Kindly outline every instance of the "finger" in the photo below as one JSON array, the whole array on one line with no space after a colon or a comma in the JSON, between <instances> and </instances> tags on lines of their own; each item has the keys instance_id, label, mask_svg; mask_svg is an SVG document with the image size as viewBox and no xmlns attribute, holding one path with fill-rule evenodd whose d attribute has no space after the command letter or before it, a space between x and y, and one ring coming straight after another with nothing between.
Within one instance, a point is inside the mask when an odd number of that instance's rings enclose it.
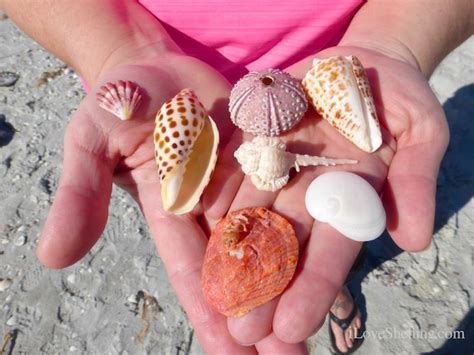
<instances>
[{"instance_id":1,"label":"finger","mask_svg":"<svg viewBox=\"0 0 474 355\"><path fill-rule=\"evenodd\" d=\"M245 176L242 181L241 185L228 211L233 211L244 208L249 207L270 207L273 203L278 193L276 192L259 190L252 182L250 176Z\"/></svg>"},{"instance_id":2,"label":"finger","mask_svg":"<svg viewBox=\"0 0 474 355\"><path fill-rule=\"evenodd\" d=\"M259 190L252 182L250 176L246 176L242 171L240 165L234 156L234 153L243 142L251 140L252 136L248 134L242 134L240 131L236 130L226 147L216 166L216 170L209 186L203 199L203 205L206 218L211 229L228 211L232 211L247 207L269 207L278 193Z\"/></svg>"},{"instance_id":3,"label":"finger","mask_svg":"<svg viewBox=\"0 0 474 355\"><path fill-rule=\"evenodd\" d=\"M433 231L435 210L436 181L441 160L446 149L448 138L445 130L440 130L434 140L424 143L414 143L410 140L400 139L398 143L398 148L390 167L383 195L384 204L387 212L387 228L396 243L403 249L410 251L419 251L429 247Z\"/></svg>"},{"instance_id":4,"label":"finger","mask_svg":"<svg viewBox=\"0 0 474 355\"><path fill-rule=\"evenodd\" d=\"M277 297L261 306L254 309L250 312L242 317L237 318L233 317L229 317L227 321L228 328L230 333L237 342L244 345L251 345L255 344L268 336L272 333L272 327L273 315L280 297Z\"/></svg>"},{"instance_id":5,"label":"finger","mask_svg":"<svg viewBox=\"0 0 474 355\"><path fill-rule=\"evenodd\" d=\"M158 251L164 263L171 282L193 326L202 346L206 352L212 353L218 349L224 353L253 354L256 350L252 347L244 347L237 344L230 335L227 329L226 318L218 313L208 305L203 295L201 283L201 272L207 241L207 237L200 228L195 219L190 215L177 216L163 212L156 196L159 196L159 185L158 182L140 186L138 192L144 214L150 226Z\"/></svg>"},{"instance_id":6,"label":"finger","mask_svg":"<svg viewBox=\"0 0 474 355\"><path fill-rule=\"evenodd\" d=\"M211 229L214 227L218 220L226 214L242 182L244 175L240 168L240 166L234 156L235 151L243 141L243 134L237 129L224 147L222 152L219 156L210 184L206 189L202 199L203 210L208 224Z\"/></svg>"},{"instance_id":7,"label":"finger","mask_svg":"<svg viewBox=\"0 0 474 355\"><path fill-rule=\"evenodd\" d=\"M346 277L361 247L361 243L346 238L327 224L315 222L310 238L307 244L306 252L302 255L294 281L282 296L276 310L273 323L273 331L283 342L296 343L304 340L318 329L322 324L337 294L344 283Z\"/></svg>"},{"instance_id":8,"label":"finger","mask_svg":"<svg viewBox=\"0 0 474 355\"><path fill-rule=\"evenodd\" d=\"M61 268L72 264L84 256L93 246L103 231L107 220L109 203L112 186L113 163L106 156L107 141L101 133L101 129L96 126L91 118L79 110L69 125L65 136L63 169L57 192L38 244L37 255L40 261L45 265L52 268Z\"/></svg>"},{"instance_id":9,"label":"finger","mask_svg":"<svg viewBox=\"0 0 474 355\"><path fill-rule=\"evenodd\" d=\"M302 342L295 344L290 344L282 342L282 341L272 333L265 338L261 340L256 346L258 353L263 355L266 354L272 355L277 354L285 355L283 354L294 355L305 355L309 353L304 342Z\"/></svg>"}]
</instances>

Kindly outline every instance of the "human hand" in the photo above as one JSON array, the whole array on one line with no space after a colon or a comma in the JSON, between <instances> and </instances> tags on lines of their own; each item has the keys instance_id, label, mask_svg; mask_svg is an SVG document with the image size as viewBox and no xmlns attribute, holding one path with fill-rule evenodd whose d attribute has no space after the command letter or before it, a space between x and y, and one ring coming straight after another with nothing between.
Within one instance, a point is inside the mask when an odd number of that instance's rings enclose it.
<instances>
[{"instance_id":1,"label":"human hand","mask_svg":"<svg viewBox=\"0 0 474 355\"><path fill-rule=\"evenodd\" d=\"M224 144L233 127L227 116L227 100L229 93L229 85L220 75L198 60L178 54L169 54L161 58L138 58L128 65L119 64L104 71L91 89L91 93L84 99L68 125L64 143L64 163L58 189L39 242L37 254L42 263L49 267L60 268L73 264L87 253L102 233L107 220L112 181L128 191L138 203L148 222L161 257L165 264L172 283L193 325L202 346L208 353L220 349L227 353L253 353L255 349L242 347L235 343L228 333L225 319L208 306L202 296L200 282L200 270L207 241L206 235L196 221L198 212L183 216L176 216L163 212L161 205L159 179L155 161L153 140L154 120L156 113L164 102L186 87L193 88L218 125ZM136 82L147 93L138 111L130 121L122 121L99 107L94 96L101 85L118 80L130 80Z\"/></svg>"},{"instance_id":2,"label":"human hand","mask_svg":"<svg viewBox=\"0 0 474 355\"><path fill-rule=\"evenodd\" d=\"M358 56L368 72L382 129L383 145L373 154L364 153L347 140L311 109L300 124L282 137L287 142L289 151L303 154L322 155L334 158L351 158L360 161L357 165L330 167L303 168L284 189L276 193L259 191L252 184L249 177L244 177L232 154L243 138L239 135L235 135L221 157L213 180L204 199L205 212L211 226L226 212L226 208L230 205L230 210L253 206L265 206L285 216L293 225L300 243L301 258L293 281L281 296L241 317L228 319L229 332L242 344L255 344L256 348L269 339L277 338L286 343L295 343L303 341L321 326L362 245L344 237L327 224L316 222L307 214L304 202L305 191L313 179L322 173L336 169L355 172L368 180L382 196L387 216L387 228L394 241L402 248L409 251L418 251L427 247L431 240L434 219L436 180L440 163L449 139L447 124L441 107L422 74L405 60L390 53L356 47L335 47L319 53L318 57L352 54ZM312 56L286 69L300 80L311 67ZM222 190L226 191L225 196L219 195Z\"/></svg>"}]
</instances>

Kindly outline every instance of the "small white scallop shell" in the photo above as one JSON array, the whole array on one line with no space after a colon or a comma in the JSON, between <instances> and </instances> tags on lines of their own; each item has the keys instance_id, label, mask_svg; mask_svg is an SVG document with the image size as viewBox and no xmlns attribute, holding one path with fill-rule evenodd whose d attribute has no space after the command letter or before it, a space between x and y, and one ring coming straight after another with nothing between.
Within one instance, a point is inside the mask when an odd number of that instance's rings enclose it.
<instances>
[{"instance_id":1,"label":"small white scallop shell","mask_svg":"<svg viewBox=\"0 0 474 355\"><path fill-rule=\"evenodd\" d=\"M361 177L353 173L338 171L323 174L316 178L310 185L307 190L305 200L307 209L310 215L318 221L328 223L342 234L351 239L358 241L369 241L375 239L381 235L385 229L386 221L386 215L381 201L375 189L365 180Z\"/></svg>"}]
</instances>

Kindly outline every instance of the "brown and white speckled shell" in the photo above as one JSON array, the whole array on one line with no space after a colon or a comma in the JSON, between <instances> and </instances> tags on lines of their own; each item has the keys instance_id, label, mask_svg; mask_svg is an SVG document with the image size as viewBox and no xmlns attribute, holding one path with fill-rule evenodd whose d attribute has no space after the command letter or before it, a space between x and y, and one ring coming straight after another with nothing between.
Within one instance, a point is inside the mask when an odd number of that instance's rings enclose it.
<instances>
[{"instance_id":1,"label":"brown and white speckled shell","mask_svg":"<svg viewBox=\"0 0 474 355\"><path fill-rule=\"evenodd\" d=\"M241 129L246 132L261 136L276 136L290 129L298 123L302 118L307 109L308 105L303 88L300 82L289 74L277 69L270 69L265 71L251 72L240 79L233 88L231 92L229 104L229 109L233 123Z\"/></svg>"},{"instance_id":2,"label":"brown and white speckled shell","mask_svg":"<svg viewBox=\"0 0 474 355\"><path fill-rule=\"evenodd\" d=\"M227 316L239 317L247 313L254 308L264 304L283 292L293 276L298 260L298 241L292 226L285 218L265 208L247 208L229 213L226 217L219 221L212 233L207 248L202 273L202 284L205 297L219 312Z\"/></svg>"},{"instance_id":3,"label":"brown and white speckled shell","mask_svg":"<svg viewBox=\"0 0 474 355\"><path fill-rule=\"evenodd\" d=\"M358 58L354 56L337 56L324 59L314 59L313 66L304 77L303 84L309 100L319 114L355 145L367 152L373 152L379 148L382 143L380 127L369 83L364 69Z\"/></svg>"},{"instance_id":4,"label":"brown and white speckled shell","mask_svg":"<svg viewBox=\"0 0 474 355\"><path fill-rule=\"evenodd\" d=\"M209 181L217 160L217 150L219 139L218 131L214 122L208 115L200 101L191 89L184 89L174 97L163 104L156 117L154 135L156 161L158 166L161 185L161 193L163 208L176 214L182 214L191 211L197 203L204 189Z\"/></svg>"}]
</instances>

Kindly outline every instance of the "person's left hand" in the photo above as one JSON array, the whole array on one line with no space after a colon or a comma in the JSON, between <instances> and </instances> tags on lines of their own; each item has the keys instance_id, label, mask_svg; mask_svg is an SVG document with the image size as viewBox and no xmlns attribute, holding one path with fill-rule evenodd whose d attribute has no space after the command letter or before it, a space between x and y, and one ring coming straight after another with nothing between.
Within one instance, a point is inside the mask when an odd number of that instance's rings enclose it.
<instances>
[{"instance_id":1,"label":"person's left hand","mask_svg":"<svg viewBox=\"0 0 474 355\"><path fill-rule=\"evenodd\" d=\"M142 210L172 285L194 329L195 334L206 353L219 352L229 354L255 354L255 348L238 345L228 332L226 319L205 302L201 287L201 269L207 242L206 236L198 221L202 214L201 203L190 213L178 216L164 211L161 204L159 178L154 155L153 132L155 114L162 104L184 88L192 88L215 121L219 128L222 145L226 144L235 128L228 117L227 102L231 85L210 66L194 58L178 53L170 53L161 57L145 56L132 57L134 50L124 63L117 59L117 66L103 70L103 74L90 87L91 91L81 103L68 125L64 141L64 162L57 192L39 241L37 251L38 258L45 265L52 268L66 267L81 259L92 247L102 233L108 216L112 182L129 192ZM95 95L105 83L130 80L141 86L145 97L133 118L123 122L98 106ZM273 353L285 346L289 353L297 353L300 345L287 345L275 338L267 343ZM227 195L224 190L220 195Z\"/></svg>"},{"instance_id":2,"label":"person's left hand","mask_svg":"<svg viewBox=\"0 0 474 355\"><path fill-rule=\"evenodd\" d=\"M404 249L412 251L422 250L430 244L434 217L434 200L438 167L447 145L448 131L442 110L426 80L419 71L406 62L373 50L354 47L335 47L317 55L322 58L334 55L357 55L367 69L382 127L383 145L373 154L363 152L337 132L329 123L321 119L311 108L300 124L282 137L288 145L288 150L295 153L317 155L335 158L358 159L358 165L344 165L333 167L305 167L279 192L266 192L257 190L248 176L244 176L232 155L243 139L241 134L237 133L221 157L212 182L204 198L205 213L211 226L229 210L236 210L244 207L261 206L267 207L287 218L294 226L300 245L301 258L293 281L281 296L239 318L228 318L228 327L233 337L242 344L254 344L260 352L268 340L277 338L286 343L302 342L321 326L361 247L361 243L350 240L325 223L315 222L306 211L304 200L306 189L315 177L325 172L339 170L353 171L368 180L376 190L384 195L384 204L387 214L387 228L397 244ZM312 56L300 62L287 70L300 80L311 67ZM218 195L225 188L226 195Z\"/></svg>"}]
</instances>

